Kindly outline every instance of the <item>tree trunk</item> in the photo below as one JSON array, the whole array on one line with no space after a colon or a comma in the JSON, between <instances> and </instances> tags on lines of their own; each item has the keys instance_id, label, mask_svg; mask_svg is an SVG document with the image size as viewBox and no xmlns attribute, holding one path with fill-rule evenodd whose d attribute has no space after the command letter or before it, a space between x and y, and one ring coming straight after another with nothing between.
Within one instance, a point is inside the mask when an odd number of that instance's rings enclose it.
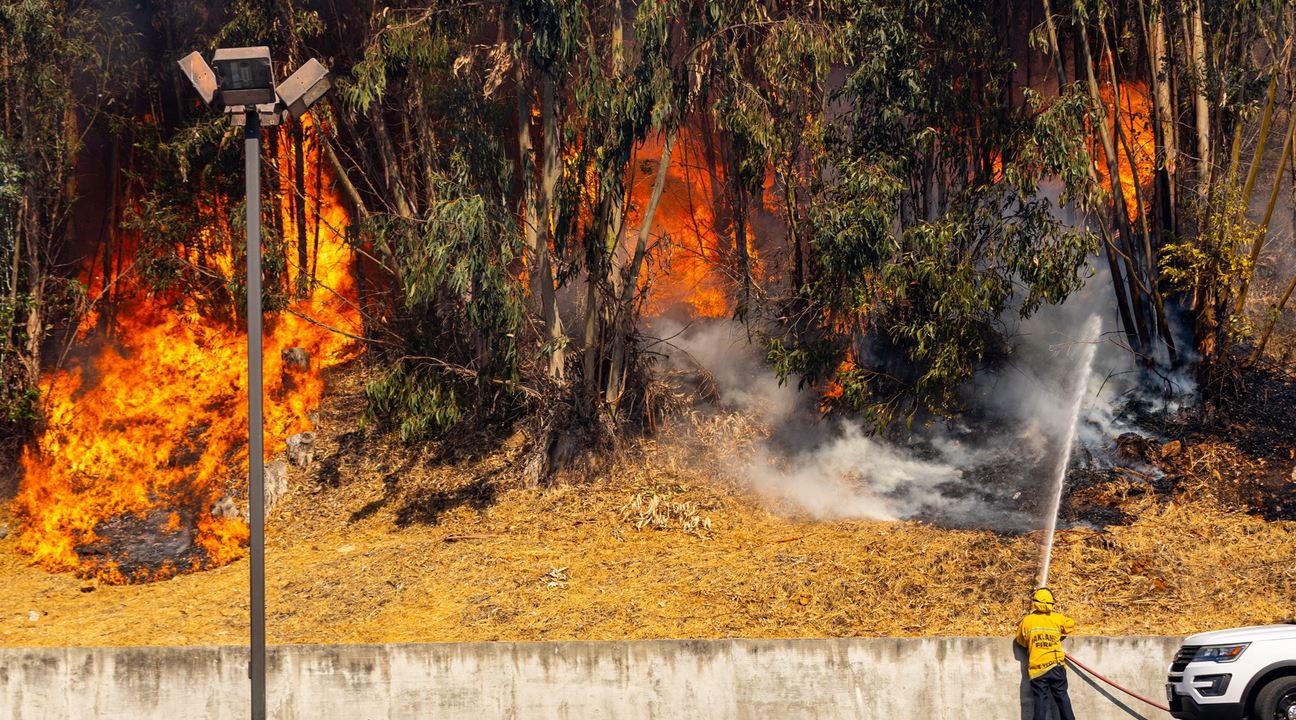
<instances>
[{"instance_id":1,"label":"tree trunk","mask_svg":"<svg viewBox=\"0 0 1296 720\"><path fill-rule=\"evenodd\" d=\"M1274 70L1269 85L1256 147L1243 190L1242 197L1242 214L1245 214L1259 171L1270 131L1273 112L1278 85L1280 70L1289 63L1291 45L1289 40L1282 65Z\"/></svg>"},{"instance_id":2,"label":"tree trunk","mask_svg":"<svg viewBox=\"0 0 1296 720\"><path fill-rule=\"evenodd\" d=\"M333 177L341 187L353 207L352 220L347 229L347 238L352 249L354 257L358 299L362 322L362 335L367 339L371 337L369 317L369 306L366 302L367 295L365 266L364 259L366 253L363 249L361 237L361 228L369 215L368 209L333 148L332 143L317 124L316 137L323 155L333 172ZM394 258L383 258L383 263L387 264L395 286L401 286L401 276L399 266L394 262Z\"/></svg>"},{"instance_id":3,"label":"tree trunk","mask_svg":"<svg viewBox=\"0 0 1296 720\"><path fill-rule=\"evenodd\" d=\"M1198 170L1198 193L1205 197L1211 178L1211 138L1209 104L1206 94L1205 80L1206 74L1206 53L1201 4L1201 0L1190 0L1186 3L1187 11L1186 23L1189 36L1185 38L1185 44L1189 49L1194 79L1192 84L1194 115L1197 138Z\"/></svg>"},{"instance_id":4,"label":"tree trunk","mask_svg":"<svg viewBox=\"0 0 1296 720\"><path fill-rule=\"evenodd\" d=\"M784 193L784 200L786 212L788 235L788 243L792 252L794 261L793 274L793 294L799 294L806 282L804 259L800 237L795 190L792 184L792 173L786 169L781 175ZM739 242L745 243L745 238L739 238Z\"/></svg>"},{"instance_id":5,"label":"tree trunk","mask_svg":"<svg viewBox=\"0 0 1296 720\"><path fill-rule=\"evenodd\" d=\"M1058 74L1059 95L1063 91L1067 83L1064 60L1060 51L1054 18L1052 13L1050 0L1042 0L1045 22L1051 51L1055 60Z\"/></svg>"},{"instance_id":6,"label":"tree trunk","mask_svg":"<svg viewBox=\"0 0 1296 720\"><path fill-rule=\"evenodd\" d=\"M1107 259L1108 268L1115 297L1117 304L1118 314L1131 350L1138 352L1139 342L1137 330L1130 312L1130 301L1127 296L1127 291L1133 284L1122 279L1120 267L1116 255L1114 244L1106 227L1100 224L1099 229L1103 239L1104 253Z\"/></svg>"},{"instance_id":7,"label":"tree trunk","mask_svg":"<svg viewBox=\"0 0 1296 720\"><path fill-rule=\"evenodd\" d=\"M26 207L27 200L25 196L19 199L17 215L14 219L13 238L14 247L9 270L10 274L9 295L8 299L10 307L17 308L18 289L20 277L21 259L24 242ZM4 336L4 347L7 354L13 347L13 341L14 329L10 325L0 329Z\"/></svg>"},{"instance_id":8,"label":"tree trunk","mask_svg":"<svg viewBox=\"0 0 1296 720\"><path fill-rule=\"evenodd\" d=\"M530 297L534 306L539 307L540 293L540 274L536 271L538 224L535 178L534 148L531 133L531 92L527 85L523 61L519 59L515 65L516 105L518 144L518 174L521 190L521 205L519 215L523 228L524 244L528 253Z\"/></svg>"},{"instance_id":9,"label":"tree trunk","mask_svg":"<svg viewBox=\"0 0 1296 720\"><path fill-rule=\"evenodd\" d=\"M28 375L27 379L30 387L35 387L39 384L42 356L41 349L44 331L44 326L42 310L44 306L43 299L44 279L42 273L41 250L42 245L37 238L40 226L37 209L37 204L33 199L36 191L29 185L24 201L26 214L25 224L26 236L26 256L28 276L28 293L25 354L22 360Z\"/></svg>"},{"instance_id":10,"label":"tree trunk","mask_svg":"<svg viewBox=\"0 0 1296 720\"><path fill-rule=\"evenodd\" d=\"M1141 354L1149 350L1154 337L1146 317L1143 298L1139 295L1142 282L1132 254L1133 244L1128 212L1120 186L1119 164L1106 110L1094 72L1094 65L1089 46L1087 30L1083 24L1079 24L1080 44L1091 102L1097 119L1096 123L1107 167L1112 193L1113 213L1118 234L1122 242L1132 313L1136 328L1137 341L1134 349Z\"/></svg>"},{"instance_id":11,"label":"tree trunk","mask_svg":"<svg viewBox=\"0 0 1296 720\"><path fill-rule=\"evenodd\" d=\"M619 270L626 200L625 175L630 156L621 157L618 147L618 154L612 158L605 172L612 177L601 178L599 184L600 192L595 239L601 246L587 248L587 287L583 353L584 413L591 418L601 383L599 373L605 353L606 331L615 333L616 328L611 326L611 308L602 305L599 289L600 285L607 288L612 298L618 297L621 274ZM623 10L620 0L611 3L610 75L615 83L623 82L625 61ZM609 377L604 388L613 383Z\"/></svg>"},{"instance_id":12,"label":"tree trunk","mask_svg":"<svg viewBox=\"0 0 1296 720\"><path fill-rule=\"evenodd\" d=\"M592 418L594 414L594 399L597 389L598 353L598 322L600 313L596 283L596 261L587 267L587 290L585 304L585 320L583 338L582 374L584 391L581 396L580 409L584 417Z\"/></svg>"},{"instance_id":13,"label":"tree trunk","mask_svg":"<svg viewBox=\"0 0 1296 720\"><path fill-rule=\"evenodd\" d=\"M308 274L309 255L307 242L306 219L305 169L304 165L303 134L300 123L294 123L292 129L292 137L294 156L293 178L294 186L293 206L297 240L298 275L296 283L296 294L299 299L307 296L309 287Z\"/></svg>"},{"instance_id":14,"label":"tree trunk","mask_svg":"<svg viewBox=\"0 0 1296 720\"><path fill-rule=\"evenodd\" d=\"M318 125L313 125L316 141L316 150L314 188L315 212L313 231L313 248L309 280L312 287L317 277L318 264L320 255L319 251L321 228L322 181L322 143Z\"/></svg>"},{"instance_id":15,"label":"tree trunk","mask_svg":"<svg viewBox=\"0 0 1296 720\"><path fill-rule=\"evenodd\" d=\"M1178 233L1179 161L1180 151L1178 145L1179 137L1178 122L1176 118L1177 96L1175 92L1175 76L1164 69L1175 65L1171 35L1166 31L1165 4L1160 2L1153 31L1153 37L1158 69L1155 98L1158 121L1161 131L1159 166L1164 171L1160 174L1163 187L1163 196L1161 201L1163 234L1172 235Z\"/></svg>"},{"instance_id":16,"label":"tree trunk","mask_svg":"<svg viewBox=\"0 0 1296 720\"><path fill-rule=\"evenodd\" d=\"M611 406L618 405L624 391L628 341L633 328L634 313L638 294L638 280L645 257L651 229L668 174L672 152L678 132L673 127L669 132L665 141L650 198L641 220L633 255L629 262L622 288L621 302L617 312L610 369L604 400Z\"/></svg>"},{"instance_id":17,"label":"tree trunk","mask_svg":"<svg viewBox=\"0 0 1296 720\"><path fill-rule=\"evenodd\" d=\"M1278 167L1271 188L1271 192L1259 230L1249 254L1249 266L1238 291L1234 310L1234 314L1241 314L1244 309L1255 268L1267 237L1267 233L1280 191L1283 176L1292 155L1293 147L1293 134L1296 130L1296 113L1289 122Z\"/></svg>"},{"instance_id":18,"label":"tree trunk","mask_svg":"<svg viewBox=\"0 0 1296 720\"><path fill-rule=\"evenodd\" d=\"M551 257L550 244L552 233L551 214L555 205L556 187L562 171L560 142L554 84L554 80L546 73L542 83L541 111L544 147L540 201L537 208L536 270L541 286L541 302L546 335L546 344L549 349L549 376L560 380L564 374L565 360L564 333L560 314L557 305L555 280Z\"/></svg>"},{"instance_id":19,"label":"tree trunk","mask_svg":"<svg viewBox=\"0 0 1296 720\"><path fill-rule=\"evenodd\" d=\"M356 214L356 220L361 220L369 217L369 211L357 189L337 155L329 138L317 129L317 138L321 144L322 150L333 172L334 178L341 186L343 191L351 203Z\"/></svg>"},{"instance_id":20,"label":"tree trunk","mask_svg":"<svg viewBox=\"0 0 1296 720\"><path fill-rule=\"evenodd\" d=\"M750 303L751 275L749 250L747 242L749 213L746 189L739 170L739 161L732 151L729 151L730 160L727 176L731 190L732 220L735 251L739 260L740 278L739 307L745 313Z\"/></svg>"},{"instance_id":21,"label":"tree trunk","mask_svg":"<svg viewBox=\"0 0 1296 720\"><path fill-rule=\"evenodd\" d=\"M1264 330L1260 339L1256 344L1252 352L1244 363L1242 367L1251 367L1261 358L1274 329L1291 297L1296 289L1296 274L1287 286L1283 294L1271 311Z\"/></svg>"},{"instance_id":22,"label":"tree trunk","mask_svg":"<svg viewBox=\"0 0 1296 720\"><path fill-rule=\"evenodd\" d=\"M1127 295L1127 290L1132 290L1132 281L1124 281L1122 277L1113 242L1106 228L1100 226L1107 263L1120 321L1130 347L1137 352L1140 345L1139 333L1130 309L1130 299ZM1055 59L1059 83L1059 93L1068 84L1064 58L1060 48L1050 0L1042 0L1045 22L1052 53ZM1097 184L1097 175L1091 163L1087 167L1090 181ZM1076 75L1079 74L1080 55L1076 47L1075 62Z\"/></svg>"},{"instance_id":23,"label":"tree trunk","mask_svg":"<svg viewBox=\"0 0 1296 720\"><path fill-rule=\"evenodd\" d=\"M1173 140L1173 115L1170 103L1169 84L1163 76L1166 61L1164 24L1161 5L1153 8L1154 16L1149 19L1145 0L1139 0L1138 9L1145 51L1149 67L1150 95L1154 109L1152 116L1154 144L1154 183L1153 202L1158 220L1157 227L1161 239L1173 232L1173 218L1174 212L1172 172L1176 162ZM1159 248L1161 243L1159 238L1155 245Z\"/></svg>"},{"instance_id":24,"label":"tree trunk","mask_svg":"<svg viewBox=\"0 0 1296 720\"><path fill-rule=\"evenodd\" d=\"M396 205L396 212L402 219L414 219L415 212L400 177L400 165L385 122L380 104L374 103L370 108L370 119L387 189L393 198Z\"/></svg>"},{"instance_id":25,"label":"tree trunk","mask_svg":"<svg viewBox=\"0 0 1296 720\"><path fill-rule=\"evenodd\" d=\"M1141 265L1145 273L1147 288L1152 300L1158 332L1166 345L1171 363L1177 363L1178 355L1174 340L1169 328L1163 299L1158 282L1158 273L1156 267L1156 258L1152 246L1150 229L1137 173L1133 170L1136 166L1135 157L1128 138L1122 127L1117 125L1117 139L1125 150L1130 165L1135 175L1135 190L1136 210L1139 221L1139 232L1142 240L1144 253Z\"/></svg>"},{"instance_id":26,"label":"tree trunk","mask_svg":"<svg viewBox=\"0 0 1296 720\"><path fill-rule=\"evenodd\" d=\"M1105 24L1102 28L1102 39L1111 77L1114 107L1114 128L1117 142L1124 150L1132 175L1137 218L1142 245L1142 256L1138 258L1136 264L1145 279L1148 294L1151 300L1156 324L1156 331L1166 345L1171 363L1177 363L1177 351L1168 323L1158 281L1159 275L1152 243L1150 225L1142 191L1142 179L1138 174L1138 164L1129 138L1121 121L1121 90L1116 73L1116 60L1110 46ZM1133 118L1133 109L1130 105L1129 112Z\"/></svg>"},{"instance_id":27,"label":"tree trunk","mask_svg":"<svg viewBox=\"0 0 1296 720\"><path fill-rule=\"evenodd\" d=\"M101 271L103 275L103 286L99 300L101 307L98 317L98 327L100 332L106 334L113 328L112 297L114 274L114 258L119 220L118 215L119 204L121 164L120 151L121 137L114 133L109 157L107 202L105 226L101 234L103 245L103 253L101 259Z\"/></svg>"},{"instance_id":28,"label":"tree trunk","mask_svg":"<svg viewBox=\"0 0 1296 720\"><path fill-rule=\"evenodd\" d=\"M354 260L354 269L357 286L357 303L360 310L362 333L367 345L371 334L369 315L369 309L367 303L366 273L363 254L359 252L353 252ZM346 227L347 238L353 248L360 248L360 235L358 222L353 222Z\"/></svg>"}]
</instances>

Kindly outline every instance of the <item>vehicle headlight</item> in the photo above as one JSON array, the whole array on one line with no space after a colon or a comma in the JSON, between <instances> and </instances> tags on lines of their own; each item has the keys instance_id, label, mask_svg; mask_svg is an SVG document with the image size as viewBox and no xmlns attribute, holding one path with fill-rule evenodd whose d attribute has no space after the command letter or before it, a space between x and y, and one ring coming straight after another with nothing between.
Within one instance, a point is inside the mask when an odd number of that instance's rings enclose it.
<instances>
[{"instance_id":1,"label":"vehicle headlight","mask_svg":"<svg viewBox=\"0 0 1296 720\"><path fill-rule=\"evenodd\" d=\"M1193 662L1211 662L1224 663L1231 662L1237 659L1249 645L1248 643L1229 645L1207 645L1199 648L1193 658Z\"/></svg>"}]
</instances>

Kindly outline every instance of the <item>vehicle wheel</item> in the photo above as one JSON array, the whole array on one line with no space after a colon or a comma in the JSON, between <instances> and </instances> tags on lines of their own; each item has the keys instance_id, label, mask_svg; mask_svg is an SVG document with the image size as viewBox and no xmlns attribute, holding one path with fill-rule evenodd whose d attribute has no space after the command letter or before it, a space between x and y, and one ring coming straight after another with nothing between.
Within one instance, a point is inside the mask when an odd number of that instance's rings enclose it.
<instances>
[{"instance_id":1,"label":"vehicle wheel","mask_svg":"<svg viewBox=\"0 0 1296 720\"><path fill-rule=\"evenodd\" d=\"M1271 681L1262 688L1256 700L1256 720L1296 720L1296 677L1282 677Z\"/></svg>"}]
</instances>

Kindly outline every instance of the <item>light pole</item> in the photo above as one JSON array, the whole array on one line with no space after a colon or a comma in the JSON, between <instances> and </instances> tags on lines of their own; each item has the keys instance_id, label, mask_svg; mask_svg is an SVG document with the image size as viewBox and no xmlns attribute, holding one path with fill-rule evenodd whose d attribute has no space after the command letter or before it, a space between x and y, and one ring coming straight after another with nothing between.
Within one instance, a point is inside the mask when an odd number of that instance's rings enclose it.
<instances>
[{"instance_id":1,"label":"light pole","mask_svg":"<svg viewBox=\"0 0 1296 720\"><path fill-rule=\"evenodd\" d=\"M264 474L260 209L260 128L264 125L276 125L288 118L299 119L331 86L328 69L312 58L276 88L269 48L259 46L217 50L212 58L215 73L197 51L178 61L183 71L207 104L223 109L233 125L244 127L246 194L246 244L247 288L249 471L248 492L250 536L250 644L251 720L266 720Z\"/></svg>"}]
</instances>

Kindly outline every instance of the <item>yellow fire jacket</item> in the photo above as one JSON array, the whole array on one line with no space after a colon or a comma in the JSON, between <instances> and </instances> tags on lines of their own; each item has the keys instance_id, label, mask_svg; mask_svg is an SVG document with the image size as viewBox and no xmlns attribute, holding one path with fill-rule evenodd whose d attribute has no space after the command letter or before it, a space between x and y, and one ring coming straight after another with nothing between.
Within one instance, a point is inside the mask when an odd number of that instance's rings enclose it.
<instances>
[{"instance_id":1,"label":"yellow fire jacket","mask_svg":"<svg viewBox=\"0 0 1296 720\"><path fill-rule=\"evenodd\" d=\"M1053 611L1045 612L1035 611L1025 616L1019 624L1017 633L1016 642L1028 649L1028 675L1033 679L1038 677L1064 662L1065 655L1062 649L1062 639L1075 631L1075 620Z\"/></svg>"}]
</instances>

